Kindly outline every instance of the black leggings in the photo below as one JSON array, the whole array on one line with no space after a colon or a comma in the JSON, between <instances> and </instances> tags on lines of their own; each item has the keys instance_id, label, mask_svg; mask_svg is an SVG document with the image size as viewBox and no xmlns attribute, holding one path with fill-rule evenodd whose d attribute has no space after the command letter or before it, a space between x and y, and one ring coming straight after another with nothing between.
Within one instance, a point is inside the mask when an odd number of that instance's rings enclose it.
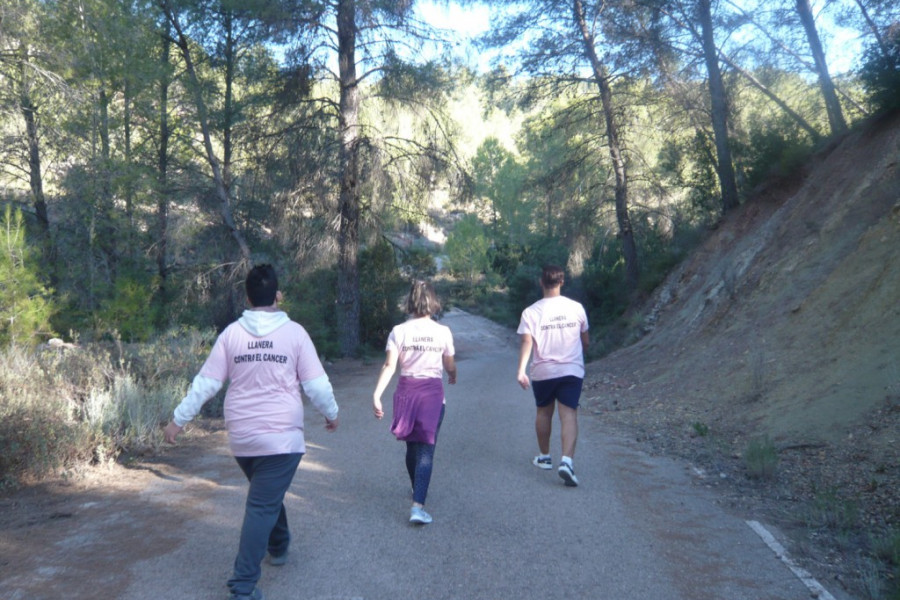
<instances>
[{"instance_id":1,"label":"black leggings","mask_svg":"<svg viewBox=\"0 0 900 600\"><path fill-rule=\"evenodd\" d=\"M406 454L406 465L413 491L413 501L424 506L432 473L435 444L416 442L406 442L407 447ZM437 429L435 433L435 443L444 414L445 409L442 405L441 413Z\"/></svg>"}]
</instances>

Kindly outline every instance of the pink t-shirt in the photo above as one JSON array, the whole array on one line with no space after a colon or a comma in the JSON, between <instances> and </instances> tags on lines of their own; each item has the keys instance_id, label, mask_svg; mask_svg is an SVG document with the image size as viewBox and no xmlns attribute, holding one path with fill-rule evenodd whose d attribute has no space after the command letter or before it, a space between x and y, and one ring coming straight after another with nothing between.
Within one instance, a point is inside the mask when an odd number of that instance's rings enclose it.
<instances>
[{"instance_id":1,"label":"pink t-shirt","mask_svg":"<svg viewBox=\"0 0 900 600\"><path fill-rule=\"evenodd\" d=\"M531 374L531 379L538 381L557 378L571 375L583 378L585 373L581 333L588 330L588 321L583 305L564 296L557 296L539 300L523 311L517 333L530 335L534 340Z\"/></svg>"},{"instance_id":2,"label":"pink t-shirt","mask_svg":"<svg viewBox=\"0 0 900 600\"><path fill-rule=\"evenodd\" d=\"M221 381L229 381L224 404L225 418L231 450L235 456L263 456L277 454L305 452L304 427L304 412L299 383L312 380L325 374L313 343L305 329L297 323L289 320L269 333L259 336L251 334L238 322L232 323L221 333L199 374Z\"/></svg>"},{"instance_id":3,"label":"pink t-shirt","mask_svg":"<svg viewBox=\"0 0 900 600\"><path fill-rule=\"evenodd\" d=\"M398 361L401 376L417 378L443 378L443 356L453 356L455 353L452 334L449 328L439 324L429 317L421 318L413 318L393 328L387 340L386 350L393 350L398 353Z\"/></svg>"}]
</instances>

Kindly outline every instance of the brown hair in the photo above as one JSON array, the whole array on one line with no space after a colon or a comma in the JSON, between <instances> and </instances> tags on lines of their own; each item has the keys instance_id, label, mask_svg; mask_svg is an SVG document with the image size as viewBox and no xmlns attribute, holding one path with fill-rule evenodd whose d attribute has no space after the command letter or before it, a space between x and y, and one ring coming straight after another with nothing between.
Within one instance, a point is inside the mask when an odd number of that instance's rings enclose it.
<instances>
[{"instance_id":1,"label":"brown hair","mask_svg":"<svg viewBox=\"0 0 900 600\"><path fill-rule=\"evenodd\" d=\"M564 283L565 273L561 267L554 265L545 265L542 270L541 281L541 285L545 288L550 289L561 285Z\"/></svg>"},{"instance_id":2,"label":"brown hair","mask_svg":"<svg viewBox=\"0 0 900 600\"><path fill-rule=\"evenodd\" d=\"M406 303L406 313L419 317L430 316L438 313L441 309L441 305L433 287L429 282L422 280L416 280L412 283Z\"/></svg>"}]
</instances>

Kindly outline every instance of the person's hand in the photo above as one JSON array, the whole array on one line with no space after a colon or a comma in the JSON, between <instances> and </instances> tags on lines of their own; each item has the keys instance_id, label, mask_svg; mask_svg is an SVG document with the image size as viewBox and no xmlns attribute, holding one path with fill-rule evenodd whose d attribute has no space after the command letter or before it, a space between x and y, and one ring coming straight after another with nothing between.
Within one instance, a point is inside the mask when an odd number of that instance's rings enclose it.
<instances>
[{"instance_id":1,"label":"person's hand","mask_svg":"<svg viewBox=\"0 0 900 600\"><path fill-rule=\"evenodd\" d=\"M453 373L449 373L448 376L448 384L453 385L456 383L457 378L457 374L455 372Z\"/></svg>"},{"instance_id":2,"label":"person's hand","mask_svg":"<svg viewBox=\"0 0 900 600\"><path fill-rule=\"evenodd\" d=\"M173 421L170 421L167 425L164 430L164 437L166 442L170 444L175 444L177 435L183 430L183 427L179 426Z\"/></svg>"},{"instance_id":3,"label":"person's hand","mask_svg":"<svg viewBox=\"0 0 900 600\"><path fill-rule=\"evenodd\" d=\"M384 415L383 407L380 399L374 397L373 402L373 412L376 419L382 419Z\"/></svg>"},{"instance_id":4,"label":"person's hand","mask_svg":"<svg viewBox=\"0 0 900 600\"><path fill-rule=\"evenodd\" d=\"M326 417L325 420L326 422L325 429L330 432L334 432L338 428L339 424L339 419L336 417L335 419L331 420Z\"/></svg>"},{"instance_id":5,"label":"person's hand","mask_svg":"<svg viewBox=\"0 0 900 600\"><path fill-rule=\"evenodd\" d=\"M530 387L530 381L527 375L523 373L519 373L517 377L518 382L521 387L526 390Z\"/></svg>"}]
</instances>

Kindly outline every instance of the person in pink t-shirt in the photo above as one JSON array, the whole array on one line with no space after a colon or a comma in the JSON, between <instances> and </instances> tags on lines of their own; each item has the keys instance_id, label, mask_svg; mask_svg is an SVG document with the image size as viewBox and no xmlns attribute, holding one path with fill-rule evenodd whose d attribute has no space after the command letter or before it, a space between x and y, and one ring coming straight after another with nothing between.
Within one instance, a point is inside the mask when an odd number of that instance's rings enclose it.
<instances>
[{"instance_id":1,"label":"person in pink t-shirt","mask_svg":"<svg viewBox=\"0 0 900 600\"><path fill-rule=\"evenodd\" d=\"M572 462L578 433L577 414L584 375L584 352L589 345L588 320L582 304L561 295L561 288L564 282L564 270L557 266L549 265L542 268L541 284L543 298L524 310L517 331L521 338L517 379L523 390L532 387L537 408L535 427L540 454L531 461L536 467L549 470L553 467L550 451L550 441L554 411L558 403L561 430L562 455L558 473L568 487L578 486ZM530 380L525 371L533 351L533 356Z\"/></svg>"},{"instance_id":2,"label":"person in pink t-shirt","mask_svg":"<svg viewBox=\"0 0 900 600\"><path fill-rule=\"evenodd\" d=\"M277 307L281 298L276 272L270 265L257 265L248 274L244 285L251 308L219 335L209 356L164 431L166 441L173 444L187 422L197 415L204 404L229 381L224 403L225 420L231 451L249 483L239 546L232 577L227 582L233 600L261 600L263 595L257 584L261 574L261 563L268 551L270 564L280 566L286 564L290 535L283 500L305 451L304 416L301 389L325 419L325 429L333 432L338 426L338 408L331 385L308 333Z\"/></svg>"},{"instance_id":3,"label":"person in pink t-shirt","mask_svg":"<svg viewBox=\"0 0 900 600\"><path fill-rule=\"evenodd\" d=\"M373 415L380 420L384 415L381 397L392 378L398 364L401 370L398 384L393 397L393 415L391 431L397 439L407 443L406 465L413 492L413 502L410 513L410 522L419 525L432 522L432 517L423 509L431 477L436 438L444 415L445 403L442 379L443 371L447 371L449 384L455 384L457 373L454 357L453 339L449 328L434 321L431 317L441 309L432 285L424 281L414 281L405 304L410 318L392 329L386 344L386 359L379 376L373 396Z\"/></svg>"}]
</instances>

